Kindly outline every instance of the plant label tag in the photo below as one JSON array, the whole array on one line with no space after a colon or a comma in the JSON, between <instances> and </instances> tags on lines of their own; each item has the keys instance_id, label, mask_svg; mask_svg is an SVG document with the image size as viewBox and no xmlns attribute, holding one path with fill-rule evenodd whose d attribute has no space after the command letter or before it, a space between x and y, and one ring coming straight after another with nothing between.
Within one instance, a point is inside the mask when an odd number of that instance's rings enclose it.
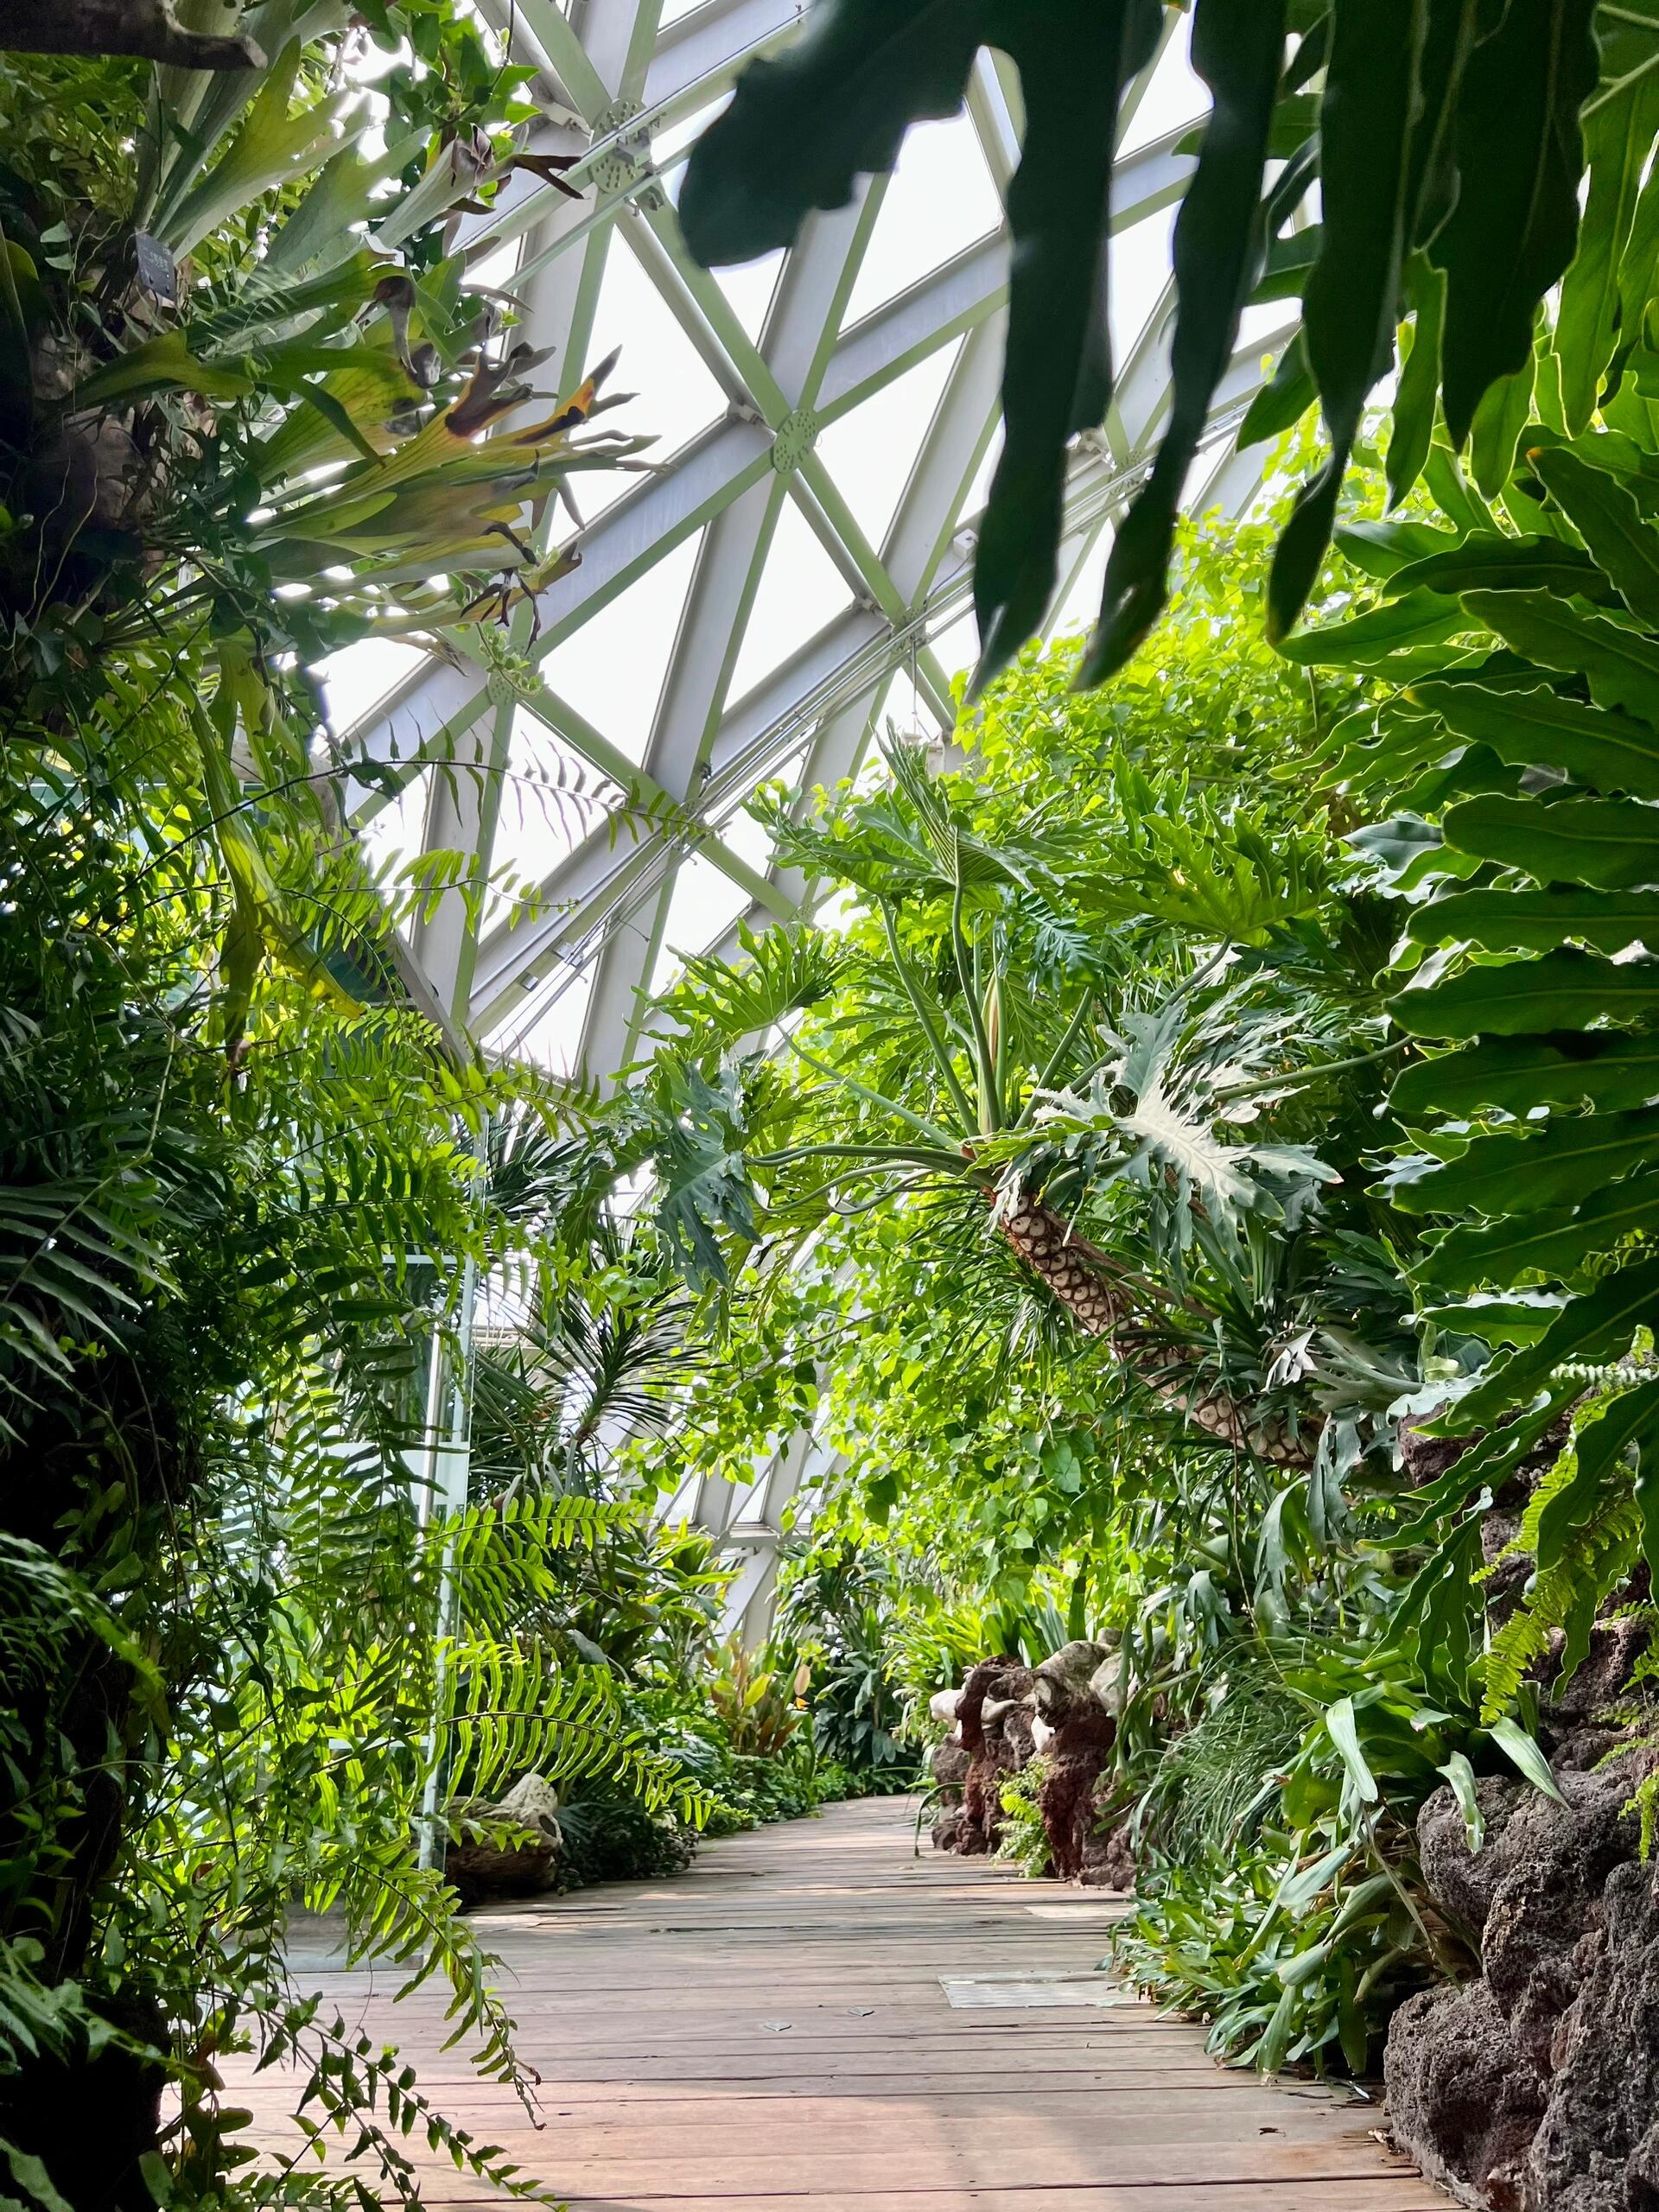
<instances>
[{"instance_id":1,"label":"plant label tag","mask_svg":"<svg viewBox=\"0 0 1659 2212\"><path fill-rule=\"evenodd\" d=\"M138 285L160 303L176 304L178 295L176 266L173 255L164 243L152 235L140 231L133 236Z\"/></svg>"}]
</instances>

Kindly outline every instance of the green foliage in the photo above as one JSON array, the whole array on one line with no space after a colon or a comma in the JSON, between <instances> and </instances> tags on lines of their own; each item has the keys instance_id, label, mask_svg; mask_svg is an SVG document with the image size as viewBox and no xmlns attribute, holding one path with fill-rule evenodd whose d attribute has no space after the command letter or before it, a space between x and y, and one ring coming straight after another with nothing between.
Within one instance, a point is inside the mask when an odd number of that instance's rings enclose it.
<instances>
[{"instance_id":1,"label":"green foliage","mask_svg":"<svg viewBox=\"0 0 1659 2212\"><path fill-rule=\"evenodd\" d=\"M1139 1824L1168 1859L1194 1868L1249 1840L1252 1821L1265 1810L1274 1788L1274 1778L1300 1745L1305 1718L1302 1707L1269 1673L1242 1670L1239 1679L1229 1675L1218 1702L1168 1744L1136 1812Z\"/></svg>"},{"instance_id":2,"label":"green foliage","mask_svg":"<svg viewBox=\"0 0 1659 2212\"><path fill-rule=\"evenodd\" d=\"M1554 1382L1611 1363L1627 1382L1536 1493L1520 1547L1538 1559L1525 1605L1498 1632L1484 1666L1488 1713L1508 1712L1554 1630L1566 1630L1565 1672L1581 1662L1598 1610L1630 1573L1648 1539L1652 1387L1624 1360L1651 1317L1651 1086L1645 1071L1648 966L1643 944L1659 872L1649 847L1651 628L1659 541L1643 508L1652 465L1646 421L1621 398L1598 425L1570 439L1539 423L1526 429L1517 477L1503 493L1516 518L1447 538L1480 563L1471 574L1445 551L1382 579L1384 606L1406 589L1445 605L1451 629L1368 663L1379 691L1349 722L1326 774L1354 789L1389 771L1417 776L1402 795L1421 824L1417 855L1400 868L1377 855L1392 894L1409 901L1394 1015L1428 1055L1397 1078L1393 1105L1420 1133L1421 1150L1395 1163L1388 1190L1396 1206L1446 1224L1431 1237L1416 1273L1440 1328L1491 1345L1483 1370L1454 1392L1437 1426L1451 1436L1522 1416ZM1449 1605L1479 1604L1460 1566L1460 1525L1453 1523L1437 1556ZM1530 1300L1537 1326L1511 1327L1517 1300ZM1532 559L1551 548L1569 558L1555 570ZM1402 654L1404 689L1385 688Z\"/></svg>"},{"instance_id":3,"label":"green foliage","mask_svg":"<svg viewBox=\"0 0 1659 2212\"><path fill-rule=\"evenodd\" d=\"M1644 19L1586 0L1548 0L1539 15L1416 0L1402 10L1353 0L1197 0L1191 61L1211 96L1175 227L1172 406L1153 467L1115 537L1099 622L1080 674L1093 683L1122 668L1165 605L1174 515L1250 303L1300 297L1302 315L1245 435L1274 435L1320 402L1331 451L1300 493L1272 563L1267 629L1287 637L1315 587L1370 393L1403 353L1389 448L1389 497L1397 503L1423 475L1470 499L1454 457L1466 450L1481 493L1499 492L1533 407L1575 436L1586 428L1605 380L1640 382L1649 350L1643 324L1659 227L1643 174L1655 126L1654 28ZM1173 25L1155 0L940 7L818 0L806 36L782 54L753 62L693 154L680 207L689 246L707 266L792 244L810 210L846 205L859 173L891 170L912 123L958 111L980 47L1001 48L1018 68L1026 118L1020 162L1007 199L1014 272L1003 389L1006 440L980 533L976 573L982 685L1007 664L1039 621L1052 584L1068 439L1104 420L1114 386L1109 332L1109 176L1122 113ZM1320 220L1294 229L1317 175ZM1560 315L1542 322L1545 297L1560 282Z\"/></svg>"},{"instance_id":4,"label":"green foliage","mask_svg":"<svg viewBox=\"0 0 1659 2212\"><path fill-rule=\"evenodd\" d=\"M1306 691L1245 645L1230 694L1212 647L1205 672L1193 655L1125 696L1065 703L1074 652L1033 662L987 701L972 772L931 779L913 747L889 745L892 784L798 816L780 796L761 807L786 859L855 899L834 931L810 926L748 941L741 961L697 960L660 1011L667 1048L612 1109L618 1169L654 1159L658 1216L695 1282L786 1306L817 1295L788 1279L800 1255L877 1238L883 1212L902 1224L907 1266L971 1271L979 1295L951 1302L976 1336L1006 1326L1013 1344L1073 1326L1103 1340L1122 1381L1230 1446L1263 1436L1294 1460L1311 1452L1316 1417L1295 1426L1291 1386L1310 1370L1277 1357L1313 1317L1303 1302L1345 1170L1307 1143L1337 1095L1359 1099L1381 1031L1370 918L1324 809L1268 772L1287 764L1309 715ZM1202 536L1188 549L1193 605L1220 620L1239 604L1238 563ZM1171 708L1191 723L1192 760L1179 774L1158 764ZM913 1348L899 1362L908 1385L928 1363ZM1416 1377L1395 1371L1383 1402ZM753 1049L774 1027L776 1052Z\"/></svg>"},{"instance_id":5,"label":"green foliage","mask_svg":"<svg viewBox=\"0 0 1659 2212\"><path fill-rule=\"evenodd\" d=\"M790 1693L801 1697L810 1679L810 1670L800 1670L792 1686L776 1671L758 1664L735 1639L728 1639L719 1654L719 1662L709 1686L709 1699L734 1751L741 1755L773 1756L783 1750L798 1726L802 1713Z\"/></svg>"},{"instance_id":6,"label":"green foliage","mask_svg":"<svg viewBox=\"0 0 1659 2212\"><path fill-rule=\"evenodd\" d=\"M1015 1865L1027 1878L1039 1878L1048 1875L1051 1864L1049 1845L1039 1801L1047 1771L1046 1761L1039 1755L1021 1769L1006 1777L1000 1786L999 1798L1004 1818L995 1857Z\"/></svg>"},{"instance_id":7,"label":"green foliage","mask_svg":"<svg viewBox=\"0 0 1659 2212\"><path fill-rule=\"evenodd\" d=\"M604 1497L596 1424L653 1402L677 1325L672 1279L623 1256L575 1313L528 1160L569 1134L571 1102L524 1071L486 1069L412 1005L397 932L448 896L482 897L453 856L378 880L340 824L345 780L302 665L346 643L492 613L550 573L518 537L529 500L619 443L582 432L597 387L575 393L562 423L474 441L528 392L525 356L484 357L481 300L443 244L448 211L509 175L530 111L470 18L424 0L345 18L272 0L257 15L270 66L208 79L125 63L0 58L7 159L0 181L0 473L3 686L0 824L0 1444L5 1686L0 1706L0 2134L16 2187L37 2202L349 2202L419 2193L402 2139L414 2127L462 2171L521 2194L539 2189L429 2106L407 2068L290 1983L279 1939L291 1904L342 1908L352 1956L389 1960L410 1989L441 1977L450 2018L488 2071L530 2099L488 1957L440 1873L448 1793L498 1796L528 1770L694 1826L712 1800L639 1726L626 1674L705 1635L719 1577L706 1555ZM540 1320L480 1393L486 1503L448 1497L451 1400L479 1281L524 1287ZM250 2179L246 2120L221 2094L219 2061L247 2051L300 2068L308 2093L295 2152ZM350 76L365 27L400 61L371 101ZM134 270L134 228L177 260L176 285ZM314 2175L307 2135L340 2134L344 2167Z\"/></svg>"},{"instance_id":8,"label":"green foliage","mask_svg":"<svg viewBox=\"0 0 1659 2212\"><path fill-rule=\"evenodd\" d=\"M1209 2025L1207 2048L1217 2056L1273 2075L1291 2065L1363 2075L1375 2071L1388 2018L1397 2004L1433 1970L1433 1956L1395 1859L1372 1872L1332 1867L1327 1853L1303 1857L1294 1838L1266 1830L1256 1840L1199 1858L1154 1867L1141 1878L1135 1914L1115 1942L1111 1962L1132 1982Z\"/></svg>"},{"instance_id":9,"label":"green foliage","mask_svg":"<svg viewBox=\"0 0 1659 2212\"><path fill-rule=\"evenodd\" d=\"M798 1688L812 1713L812 1740L817 1754L849 1771L893 1787L906 1786L912 1769L897 1739L898 1701L891 1675L890 1626L894 1583L878 1555L831 1541L809 1548L780 1580L776 1634L785 1647L798 1654Z\"/></svg>"}]
</instances>

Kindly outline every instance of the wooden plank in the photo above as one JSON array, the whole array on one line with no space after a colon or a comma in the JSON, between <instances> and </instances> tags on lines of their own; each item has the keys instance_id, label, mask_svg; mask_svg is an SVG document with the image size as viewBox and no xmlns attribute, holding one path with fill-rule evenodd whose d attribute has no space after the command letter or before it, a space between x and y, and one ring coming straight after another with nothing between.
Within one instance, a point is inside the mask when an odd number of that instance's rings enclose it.
<instances>
[{"instance_id":1,"label":"wooden plank","mask_svg":"<svg viewBox=\"0 0 1659 2212\"><path fill-rule=\"evenodd\" d=\"M940 2191L1029 2194L1032 2203L1051 2203L1051 2191L1097 2190L1109 2212L1118 2212L1120 2192L1133 2186L1156 2194L1160 2212L1211 2212L1217 2188L1363 2181L1374 2185L1391 2177L1411 2177L1410 2167L1386 2160L1379 2145L1367 2137L1325 2145L1193 2145L1176 2153L1169 2145L1133 2146L1099 2162L1107 2172L1049 2171L1037 2178L1029 2163L972 2159L935 2164L926 2175L893 2172L882 2158L827 2160L820 2155L671 2161L654 2168L632 2165L625 2159L555 2164L545 2138L493 2137L527 2171L545 2173L562 2202L572 2204L672 2202L696 2196L742 2203L758 2197L885 2196L912 2202L923 2212ZM421 2163L432 2177L430 2201L457 2204L499 2204L494 2190L435 2160Z\"/></svg>"},{"instance_id":2,"label":"wooden plank","mask_svg":"<svg viewBox=\"0 0 1659 2212\"><path fill-rule=\"evenodd\" d=\"M907 1807L880 1802L833 1808L823 1817L714 1844L688 1875L480 1913L479 1937L502 1959L502 1992L524 2061L543 2076L538 2126L501 2085L478 2081L448 2040L441 1986L394 2005L395 1975L345 1966L337 1929L299 1927L289 1948L297 1977L373 2036L399 2042L434 2103L476 2139L494 2143L583 2212L1433 2212L1447 2202L1376 2139L1376 2109L1311 2085L1275 2088L1205 2058L1202 2031L1132 2000L1109 2010L950 2009L944 1981L1092 1980L1109 1935L1102 1902L983 1863L913 1859ZM236 2066L226 2086L256 2113L256 2140L268 2153L290 2150L297 2077ZM493 2192L422 2151L423 2196L435 2210L498 2202Z\"/></svg>"},{"instance_id":3,"label":"wooden plank","mask_svg":"<svg viewBox=\"0 0 1659 2212\"><path fill-rule=\"evenodd\" d=\"M744 2198L630 2196L627 2200L584 2200L597 2212L632 2212L632 2208L671 2207L674 2212L723 2212L736 2201L748 2212L800 2212L806 2203L816 2212L1178 2212L1181 2199L1171 2188L1157 2183L1101 2189L1033 2186L1006 2191L937 2191L832 2196L814 2191ZM1215 2185L1202 2198L1203 2212L1446 2212L1450 2200L1420 2177L1413 2176ZM434 2206L448 2202L440 2182L425 2197Z\"/></svg>"}]
</instances>

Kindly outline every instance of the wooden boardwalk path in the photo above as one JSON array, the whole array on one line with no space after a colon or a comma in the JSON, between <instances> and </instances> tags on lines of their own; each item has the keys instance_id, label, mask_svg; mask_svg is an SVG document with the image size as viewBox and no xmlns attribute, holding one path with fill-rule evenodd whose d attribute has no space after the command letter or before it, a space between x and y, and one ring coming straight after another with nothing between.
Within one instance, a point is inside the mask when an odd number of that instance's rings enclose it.
<instances>
[{"instance_id":1,"label":"wooden boardwalk path","mask_svg":"<svg viewBox=\"0 0 1659 2212\"><path fill-rule=\"evenodd\" d=\"M1105 1977L1092 1976L1115 1907L1101 1898L980 1862L911 1854L912 1807L892 1800L831 1807L822 1816L712 1843L685 1875L480 1913L480 1932L512 1969L506 1993L525 2058L542 2074L544 2126L533 2132L510 2095L471 2078L459 2054L441 2055L442 1999L435 1988L393 2012L384 2000L396 1978L327 1973L316 1977L350 2019L397 2037L438 2107L483 2139L498 2142L573 2205L624 2212L1443 2212L1447 2201L1379 2144L1376 2107L1301 2083L1274 2088L1207 2060L1199 2031L1134 2003L1092 2006ZM237 2088L272 2144L292 2086L269 2074ZM446 2166L426 2194L433 2206L500 2201Z\"/></svg>"}]
</instances>

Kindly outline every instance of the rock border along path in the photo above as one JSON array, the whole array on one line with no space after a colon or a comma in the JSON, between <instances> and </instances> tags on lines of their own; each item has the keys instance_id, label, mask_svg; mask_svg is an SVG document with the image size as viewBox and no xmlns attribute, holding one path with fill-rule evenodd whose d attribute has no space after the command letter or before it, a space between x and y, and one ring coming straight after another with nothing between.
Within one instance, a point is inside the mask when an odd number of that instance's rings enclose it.
<instances>
[{"instance_id":1,"label":"rock border along path","mask_svg":"<svg viewBox=\"0 0 1659 2212\"><path fill-rule=\"evenodd\" d=\"M1109 1935L1101 1894L1031 1882L985 1861L912 1854L912 1804L893 1799L832 1806L821 1815L711 1843L684 1875L481 1911L479 1930L510 1969L505 1993L524 2058L542 2075L543 2127L532 2129L509 2094L471 2077L459 2052L443 2053L442 1992L434 1986L393 2009L394 1975L330 1972L327 1959L295 1960L302 1986L323 1986L349 2019L400 2042L435 2105L482 2140L496 2142L573 2206L675 2212L1442 2212L1448 2200L1376 2140L1377 2107L1306 2083L1272 2086L1208 2060L1200 2032L1105 1986L1106 2006L1077 2002ZM289 2144L293 2078L269 2073L237 2082L266 2145ZM436 2160L423 2196L433 2207L504 2201ZM944 1983L979 1983L973 2003L952 2005ZM1005 1977L1017 2002L999 2007L982 1985ZM1043 1984L1066 1993L1061 2005L1043 2003Z\"/></svg>"}]
</instances>

